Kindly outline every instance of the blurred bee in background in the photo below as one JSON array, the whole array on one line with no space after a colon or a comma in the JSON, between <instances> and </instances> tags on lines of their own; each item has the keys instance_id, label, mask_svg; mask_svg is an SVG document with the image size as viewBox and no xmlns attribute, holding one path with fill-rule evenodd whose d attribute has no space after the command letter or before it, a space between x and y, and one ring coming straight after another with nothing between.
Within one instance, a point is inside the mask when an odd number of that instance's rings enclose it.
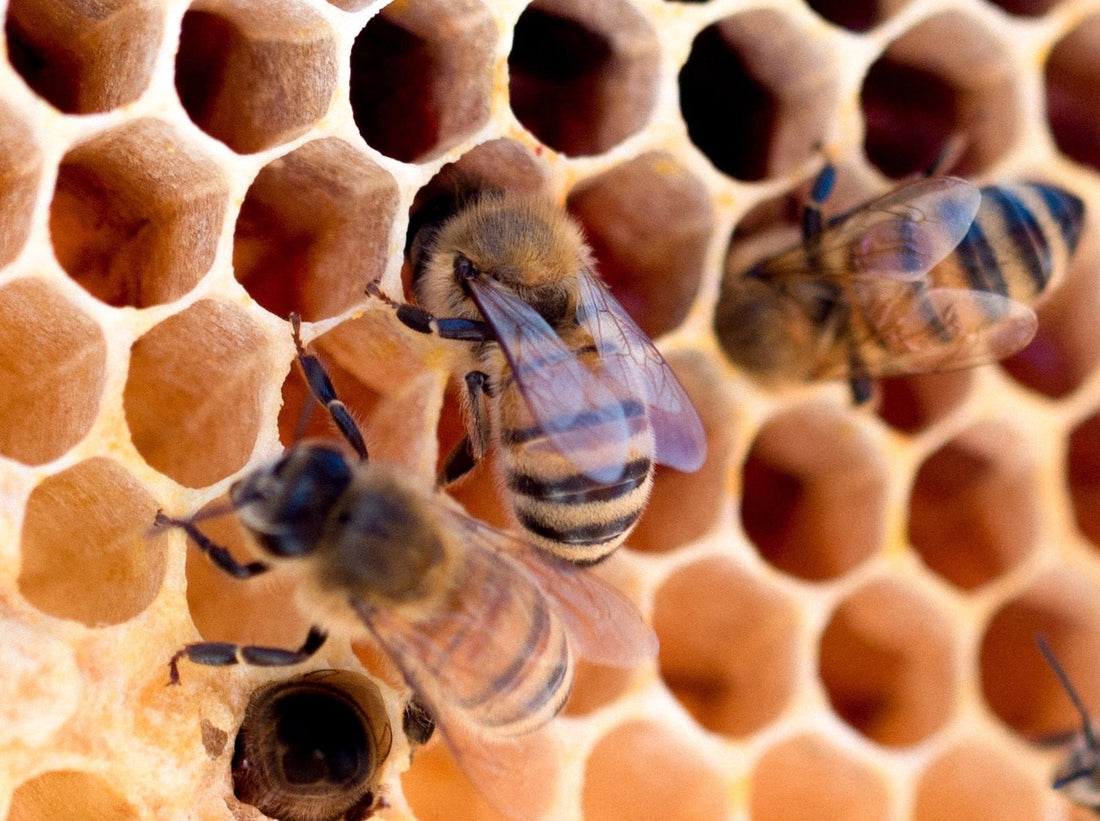
<instances>
[{"instance_id":1,"label":"blurred bee in background","mask_svg":"<svg viewBox=\"0 0 1100 821\"><path fill-rule=\"evenodd\" d=\"M184 646L170 661L170 682L178 682L178 663L183 657L200 664L281 666L304 662L320 648L332 628L354 639L368 635L389 655L411 689L419 708L405 717L405 730L415 737L425 734L432 718L465 771L493 805L512 818L538 818L553 801L556 782L554 736L545 731L570 692L576 652L602 664L630 667L655 655L657 639L631 602L610 586L570 564L537 551L526 542L468 517L438 492L393 467L367 461L367 450L355 422L338 398L320 362L302 348L296 315L292 320L299 361L313 396L326 408L359 458L353 461L337 443L306 441L290 447L277 459L246 474L230 488L230 509L265 554L266 560L242 565L202 533L195 519L175 519L158 512L157 525L182 528L219 568L243 580L273 569L296 575L299 605L327 627L314 627L298 650L204 642Z\"/></svg>"},{"instance_id":2,"label":"blurred bee in background","mask_svg":"<svg viewBox=\"0 0 1100 821\"><path fill-rule=\"evenodd\" d=\"M623 542L640 518L651 490L656 462L690 473L701 466L707 450L702 425L691 402L663 357L601 282L579 227L550 200L476 188L451 191L424 205L410 227L408 253L418 307L393 301L372 282L367 291L395 308L397 317L411 329L469 343L469 356L461 365L467 435L447 460L440 479L446 484L462 477L495 443L501 484L518 523L541 549L583 566L603 560Z\"/></svg>"},{"instance_id":3,"label":"blurred bee in background","mask_svg":"<svg viewBox=\"0 0 1100 821\"><path fill-rule=\"evenodd\" d=\"M1075 741L1068 758L1057 770L1053 784L1054 789L1064 790L1067 797L1075 803L1100 813L1100 747L1095 736L1090 718L1076 690L1065 671L1042 636L1036 636L1036 640L1045 659L1056 675L1081 718L1081 732Z\"/></svg>"},{"instance_id":4,"label":"blurred bee in background","mask_svg":"<svg viewBox=\"0 0 1100 821\"><path fill-rule=\"evenodd\" d=\"M236 738L232 769L236 798L281 821L360 821L371 814L378 798L374 793L381 768L390 752L393 739L389 718L379 689L371 680L349 671L318 670L288 680L269 683L252 693Z\"/></svg>"},{"instance_id":5,"label":"blurred bee in background","mask_svg":"<svg viewBox=\"0 0 1100 821\"><path fill-rule=\"evenodd\" d=\"M1064 275L1080 235L1084 213L1083 201L1063 189L1040 183L1018 183L977 188L958 178L936 177L909 183L826 221L819 209L835 182L835 169L828 164L816 181L803 214L801 243L755 264L746 271L727 270L715 313L715 330L723 350L734 363L765 384L848 378L857 404L870 399L872 377L961 369L1004 358L1024 347L1035 333L1038 319L1030 306Z\"/></svg>"}]
</instances>

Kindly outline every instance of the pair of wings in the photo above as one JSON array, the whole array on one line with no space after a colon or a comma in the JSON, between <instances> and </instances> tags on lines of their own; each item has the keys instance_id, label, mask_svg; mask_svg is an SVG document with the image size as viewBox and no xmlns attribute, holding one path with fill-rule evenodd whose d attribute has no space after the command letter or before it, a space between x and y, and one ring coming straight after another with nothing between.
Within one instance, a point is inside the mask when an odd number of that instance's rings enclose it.
<instances>
[{"instance_id":1,"label":"pair of wings","mask_svg":"<svg viewBox=\"0 0 1100 821\"><path fill-rule=\"evenodd\" d=\"M654 438L654 460L688 473L697 470L705 459L706 446L702 423L686 393L662 355L591 270L579 272L578 324L591 335L599 364L591 370L531 306L487 276L480 276L470 281L473 296L483 316L492 327L530 411L553 446L587 476L597 482L613 482L630 459L631 403L640 403ZM622 450L609 460L609 448L618 444Z\"/></svg>"},{"instance_id":2,"label":"pair of wings","mask_svg":"<svg viewBox=\"0 0 1100 821\"><path fill-rule=\"evenodd\" d=\"M819 283L829 284L846 301L853 317L850 328L859 357L837 365L835 372L817 374L821 378L852 376L881 376L960 369L1007 357L1027 344L1036 331L1037 319L1034 311L1002 294L981 290L937 285L934 268L966 240L981 203L981 190L961 179L944 177L911 182L830 221L814 245L794 247L760 264L761 278L790 295ZM853 374L849 368L858 363L862 373Z\"/></svg>"},{"instance_id":3,"label":"pair of wings","mask_svg":"<svg viewBox=\"0 0 1100 821\"><path fill-rule=\"evenodd\" d=\"M552 723L521 734L509 734L479 721L461 706L457 693L492 689L491 672L518 662L515 637L477 628L492 623L493 592L459 584L451 610L432 622L445 628L431 634L419 627L397 607L375 607L364 601L351 602L367 627L392 659L427 710L464 771L486 800L506 817L528 821L544 816L552 807L557 793L558 766L564 754ZM557 622L575 653L599 664L629 668L655 657L658 639L629 599L588 571L541 554L520 538L492 528L438 501L440 517L459 553L454 571L456 578L507 578L507 597L526 613L538 612L547 598ZM478 664L436 671L424 660L448 655L446 644L455 634L476 636ZM491 695L503 715L524 710L526 703L512 703L529 691L523 688ZM551 668L556 660L548 659L546 665L530 664L526 666L547 676L547 690L556 687Z\"/></svg>"}]
</instances>

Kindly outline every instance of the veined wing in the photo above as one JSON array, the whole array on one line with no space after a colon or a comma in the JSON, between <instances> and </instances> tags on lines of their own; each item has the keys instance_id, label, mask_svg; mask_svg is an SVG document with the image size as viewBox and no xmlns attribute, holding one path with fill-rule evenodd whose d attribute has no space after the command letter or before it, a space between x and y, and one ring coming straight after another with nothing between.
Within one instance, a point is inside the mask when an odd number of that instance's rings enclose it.
<instances>
[{"instance_id":1,"label":"veined wing","mask_svg":"<svg viewBox=\"0 0 1100 821\"><path fill-rule=\"evenodd\" d=\"M620 393L642 402L654 436L656 461L686 472L693 472L702 465L706 454L706 440L701 421L692 403L672 370L657 348L612 295L594 272L582 272L579 278L581 299L577 319L591 334L598 352L601 367L607 379L618 385Z\"/></svg>"}]
</instances>

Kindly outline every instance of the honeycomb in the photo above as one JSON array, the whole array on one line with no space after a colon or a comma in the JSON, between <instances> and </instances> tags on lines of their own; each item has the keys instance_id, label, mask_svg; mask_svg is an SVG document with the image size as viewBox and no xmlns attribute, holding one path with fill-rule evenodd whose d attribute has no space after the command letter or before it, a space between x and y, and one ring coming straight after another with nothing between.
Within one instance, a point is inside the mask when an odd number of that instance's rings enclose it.
<instances>
[{"instance_id":1,"label":"honeycomb","mask_svg":"<svg viewBox=\"0 0 1100 821\"><path fill-rule=\"evenodd\" d=\"M708 462L693 476L660 470L650 507L624 549L594 571L624 589L654 626L662 644L656 661L628 672L582 664L560 728L568 743L556 819L877 819L1031 821L1088 817L1049 786L1062 750L1048 741L1078 726L1070 703L1033 643L1043 632L1090 707L1100 712L1100 255L1092 216L1071 270L1042 307L1036 340L999 366L882 381L869 408L854 408L842 383L761 389L723 360L710 323L728 253L793 218L825 151L842 172L829 210L847 207L923 169L953 136L964 146L951 171L983 182L1036 177L1100 204L1100 1L601 0L268 0L7 0L0 83L0 814L10 821L263 818L232 795L232 746L251 694L268 682L324 666L363 672L378 682L396 728L405 690L369 647L332 642L295 670L183 666L181 686L166 687L168 657L185 642L216 639L297 647L310 615L286 612L287 589L225 578L177 533L149 533L158 507L183 516L220 499L233 480L304 434L333 435L307 404L285 316L292 309L366 431L372 455L429 477L461 432L448 343L413 336L362 289L372 279L400 294L405 233L418 192L455 166L558 198L582 222L613 292L662 349L696 403L708 434ZM387 819L495 819L438 739L414 755L398 730L380 778ZM473 515L507 524L487 471L479 469L454 493ZM244 561L250 548L231 522L210 520L208 530Z\"/></svg>"}]
</instances>

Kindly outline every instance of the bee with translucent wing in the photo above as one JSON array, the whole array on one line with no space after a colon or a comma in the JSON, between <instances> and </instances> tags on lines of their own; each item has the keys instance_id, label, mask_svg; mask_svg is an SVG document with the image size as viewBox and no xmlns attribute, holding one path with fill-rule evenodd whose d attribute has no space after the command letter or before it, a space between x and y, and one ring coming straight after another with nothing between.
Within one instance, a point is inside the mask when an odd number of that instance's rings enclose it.
<instances>
[{"instance_id":1,"label":"bee with translucent wing","mask_svg":"<svg viewBox=\"0 0 1100 821\"><path fill-rule=\"evenodd\" d=\"M242 565L204 536L195 520L157 516L157 525L183 528L219 568L243 580L273 569L296 577L299 605L326 627L313 627L302 647L293 650L204 642L184 646L170 661L171 682L178 681L178 663L285 665L303 662L319 649L331 628L354 638L371 638L388 654L473 781L493 805L512 818L538 818L552 804L555 788L555 736L546 725L563 705L571 686L575 653L612 666L632 666L656 654L656 637L629 600L594 576L534 549L525 541L470 518L432 488L390 466L368 461L362 438L317 359L302 349L296 317L292 317L299 361L314 397L327 408L359 459L351 459L337 443L309 441L293 445L277 459L246 474L230 490L231 510L265 554L264 561Z\"/></svg>"},{"instance_id":2,"label":"bee with translucent wing","mask_svg":"<svg viewBox=\"0 0 1100 821\"><path fill-rule=\"evenodd\" d=\"M869 399L871 377L961 369L1003 358L1021 349L1033 337L1038 320L1030 306L1064 274L1080 234L1084 214L1082 200L1057 187L1036 183L975 187L957 178L943 177L914 181L825 222L819 209L835 179L833 166L827 166L816 182L804 213L802 242L743 271L728 270L716 310L715 329L723 349L733 362L764 384L848 378L856 403Z\"/></svg>"},{"instance_id":3,"label":"bee with translucent wing","mask_svg":"<svg viewBox=\"0 0 1100 821\"><path fill-rule=\"evenodd\" d=\"M399 319L411 329L469 343L470 357L461 365L468 435L449 458L441 475L444 483L459 479L496 444L501 482L516 519L539 548L578 564L591 564L606 558L623 542L640 518L651 490L656 462L689 472L703 464L706 446L702 425L688 397L660 353L609 292L596 273L591 254L576 224L552 202L489 190L455 192L426 205L410 230L409 254L418 306L395 302L372 283L368 291L394 308Z\"/></svg>"},{"instance_id":4,"label":"bee with translucent wing","mask_svg":"<svg viewBox=\"0 0 1100 821\"><path fill-rule=\"evenodd\" d=\"M1076 740L1068 758L1058 769L1053 784L1054 788L1065 792L1068 798L1082 807L1090 808L1100 815L1100 747L1095 736L1090 718L1075 688L1049 646L1042 636L1036 636L1036 641L1044 657L1056 675L1081 718L1081 733Z\"/></svg>"}]
</instances>

